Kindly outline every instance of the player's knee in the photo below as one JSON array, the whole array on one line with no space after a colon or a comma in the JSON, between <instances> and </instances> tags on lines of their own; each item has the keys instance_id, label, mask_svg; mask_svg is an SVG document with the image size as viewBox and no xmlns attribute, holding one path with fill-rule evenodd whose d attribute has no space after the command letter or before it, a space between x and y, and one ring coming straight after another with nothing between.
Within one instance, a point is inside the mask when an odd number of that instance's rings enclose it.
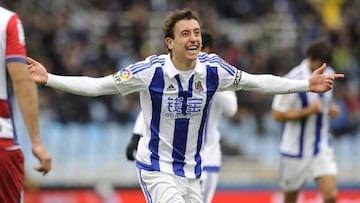
<instances>
[{"instance_id":1,"label":"player's knee","mask_svg":"<svg viewBox=\"0 0 360 203\"><path fill-rule=\"evenodd\" d=\"M324 203L336 203L336 197L330 197L326 199L325 198Z\"/></svg>"},{"instance_id":2,"label":"player's knee","mask_svg":"<svg viewBox=\"0 0 360 203\"><path fill-rule=\"evenodd\" d=\"M284 203L296 203L298 192L298 190L294 191L286 191L284 194Z\"/></svg>"},{"instance_id":3,"label":"player's knee","mask_svg":"<svg viewBox=\"0 0 360 203\"><path fill-rule=\"evenodd\" d=\"M327 203L336 203L337 195L338 193L336 189L333 189L331 190L326 191L325 195L324 193L324 202Z\"/></svg>"}]
</instances>

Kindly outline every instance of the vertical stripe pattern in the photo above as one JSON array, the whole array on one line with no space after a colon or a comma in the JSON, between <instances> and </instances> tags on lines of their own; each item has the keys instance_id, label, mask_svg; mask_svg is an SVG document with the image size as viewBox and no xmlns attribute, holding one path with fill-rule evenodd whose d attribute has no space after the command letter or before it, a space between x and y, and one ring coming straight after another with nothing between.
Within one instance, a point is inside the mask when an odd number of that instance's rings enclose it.
<instances>
[{"instance_id":1,"label":"vertical stripe pattern","mask_svg":"<svg viewBox=\"0 0 360 203\"><path fill-rule=\"evenodd\" d=\"M209 104L212 98L215 93L219 83L219 77L217 72L217 68L212 67L207 65L206 69L207 73L206 84L207 93L206 100L200 126L198 134L197 151L196 149L195 159L196 163L195 170L196 177L199 178L201 174L201 166L202 168L200 152L203 142L205 139L205 135L204 131L206 126L206 122L209 109Z\"/></svg>"},{"instance_id":2,"label":"vertical stripe pattern","mask_svg":"<svg viewBox=\"0 0 360 203\"><path fill-rule=\"evenodd\" d=\"M321 134L322 124L323 115L322 113L318 113L316 116L316 120L315 133L315 139L313 155L315 156L319 151L319 146L321 138ZM319 96L322 101L323 101L324 98L324 94L322 93L320 93Z\"/></svg>"},{"instance_id":3,"label":"vertical stripe pattern","mask_svg":"<svg viewBox=\"0 0 360 203\"><path fill-rule=\"evenodd\" d=\"M145 60L128 67L129 72L133 77L122 80L116 84L120 92L125 95L134 92L141 91L140 95L146 129L143 136L139 142L139 148L137 152L137 167L149 171L161 171L165 173L172 174L182 177L193 178L200 178L202 170L202 150L206 134L207 116L213 96L220 85L225 88L229 86L234 79L235 68L223 61L218 56L202 54L198 61L193 73L185 81L182 77L183 72L176 70L172 63L170 55L150 56Z\"/></svg>"},{"instance_id":4,"label":"vertical stripe pattern","mask_svg":"<svg viewBox=\"0 0 360 203\"><path fill-rule=\"evenodd\" d=\"M163 71L160 67L156 69L156 70L152 81L151 81L149 89L152 103L152 110L153 110L150 127L151 132L151 136L149 144L149 148L152 153L150 158L152 167L156 170L160 170L159 161L159 156L158 152L159 146L160 123L161 109L162 99L164 86L165 84Z\"/></svg>"},{"instance_id":5,"label":"vertical stripe pattern","mask_svg":"<svg viewBox=\"0 0 360 203\"><path fill-rule=\"evenodd\" d=\"M188 137L189 118L183 117L185 118L177 118L175 121L174 133L173 146L172 156L174 160L173 163L173 170L175 174L181 176L185 176L184 169L185 161L186 145ZM180 80L179 75L176 75L175 78L178 84L178 90L179 88L178 97L183 99L182 105L181 112L184 116L188 113L186 113L187 105L187 98L192 97L193 81L194 75L190 78L188 88L188 90L184 90Z\"/></svg>"},{"instance_id":6,"label":"vertical stripe pattern","mask_svg":"<svg viewBox=\"0 0 360 203\"><path fill-rule=\"evenodd\" d=\"M300 158L303 156L304 144L305 135L306 121L307 120L306 118L302 118L301 120L300 118L300 125L299 148L299 152L297 155L293 155L282 153L282 155L289 157ZM308 107L308 101L307 94L304 92L298 94L299 97L302 105L302 108L305 108L307 105Z\"/></svg>"},{"instance_id":7,"label":"vertical stripe pattern","mask_svg":"<svg viewBox=\"0 0 360 203\"><path fill-rule=\"evenodd\" d=\"M147 203L152 203L152 200L151 195L144 181L143 180L141 173L141 170L140 169L138 170L139 178L141 186L142 189L144 194L145 194L146 202Z\"/></svg>"}]
</instances>

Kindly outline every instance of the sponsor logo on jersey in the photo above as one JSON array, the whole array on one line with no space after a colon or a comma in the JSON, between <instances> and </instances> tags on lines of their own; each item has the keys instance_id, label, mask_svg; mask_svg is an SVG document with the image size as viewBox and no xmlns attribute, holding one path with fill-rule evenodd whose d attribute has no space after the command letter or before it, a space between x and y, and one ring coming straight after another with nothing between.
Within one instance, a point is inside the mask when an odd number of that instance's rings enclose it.
<instances>
[{"instance_id":1,"label":"sponsor logo on jersey","mask_svg":"<svg viewBox=\"0 0 360 203\"><path fill-rule=\"evenodd\" d=\"M238 85L239 84L241 80L242 72L241 70L237 70L235 78L233 83L234 85Z\"/></svg>"},{"instance_id":2,"label":"sponsor logo on jersey","mask_svg":"<svg viewBox=\"0 0 360 203\"><path fill-rule=\"evenodd\" d=\"M118 72L113 74L113 76L115 83L120 83L121 81L129 79L132 75L131 71L128 69L124 69L119 71Z\"/></svg>"},{"instance_id":3,"label":"sponsor logo on jersey","mask_svg":"<svg viewBox=\"0 0 360 203\"><path fill-rule=\"evenodd\" d=\"M181 97L168 97L166 103L167 101L166 108L165 117L169 119L174 119L183 118L188 119L192 117L199 116L201 115L201 113L203 106L203 99L201 98L191 97L187 98Z\"/></svg>"},{"instance_id":4,"label":"sponsor logo on jersey","mask_svg":"<svg viewBox=\"0 0 360 203\"><path fill-rule=\"evenodd\" d=\"M171 84L167 87L166 91L175 91L176 89L173 84Z\"/></svg>"}]
</instances>

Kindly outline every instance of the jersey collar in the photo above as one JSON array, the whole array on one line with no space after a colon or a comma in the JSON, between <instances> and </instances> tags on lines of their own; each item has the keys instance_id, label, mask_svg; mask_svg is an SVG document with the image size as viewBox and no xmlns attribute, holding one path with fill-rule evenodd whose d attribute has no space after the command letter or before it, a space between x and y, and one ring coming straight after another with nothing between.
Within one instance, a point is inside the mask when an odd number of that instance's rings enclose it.
<instances>
[{"instance_id":1,"label":"jersey collar","mask_svg":"<svg viewBox=\"0 0 360 203\"><path fill-rule=\"evenodd\" d=\"M171 60L170 54L168 54L165 59L165 63L164 68L165 73L171 78L173 78L177 75L179 74L179 70L175 68L175 67ZM203 74L205 70L204 69L203 65L200 63L199 58L197 58L194 72L197 74Z\"/></svg>"}]
</instances>

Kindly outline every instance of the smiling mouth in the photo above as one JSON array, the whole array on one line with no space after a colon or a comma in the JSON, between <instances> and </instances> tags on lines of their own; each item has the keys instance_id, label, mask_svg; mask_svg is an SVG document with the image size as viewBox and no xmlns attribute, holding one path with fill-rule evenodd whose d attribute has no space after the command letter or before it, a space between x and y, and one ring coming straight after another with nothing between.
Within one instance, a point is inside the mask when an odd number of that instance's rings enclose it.
<instances>
[{"instance_id":1,"label":"smiling mouth","mask_svg":"<svg viewBox=\"0 0 360 203\"><path fill-rule=\"evenodd\" d=\"M192 47L187 47L187 49L185 50L192 51L198 50L198 47L196 46L190 46Z\"/></svg>"},{"instance_id":2,"label":"smiling mouth","mask_svg":"<svg viewBox=\"0 0 360 203\"><path fill-rule=\"evenodd\" d=\"M191 52L198 51L198 49L188 49L190 48L186 49L186 50Z\"/></svg>"}]
</instances>

